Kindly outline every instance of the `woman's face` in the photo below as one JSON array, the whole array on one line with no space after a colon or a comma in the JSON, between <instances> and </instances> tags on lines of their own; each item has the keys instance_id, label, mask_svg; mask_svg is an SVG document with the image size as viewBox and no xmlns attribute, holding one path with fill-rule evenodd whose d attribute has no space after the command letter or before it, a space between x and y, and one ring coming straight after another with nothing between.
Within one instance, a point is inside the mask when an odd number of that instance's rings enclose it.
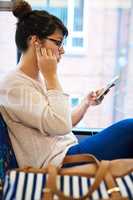
<instances>
[{"instance_id":1,"label":"woman's face","mask_svg":"<svg viewBox=\"0 0 133 200\"><path fill-rule=\"evenodd\" d=\"M63 41L63 36L61 32L61 31L58 30L56 31L51 35L47 37L43 43L43 45L44 45L46 49L51 49L55 54L57 58L58 63L59 62L61 58L62 54L64 54Z\"/></svg>"}]
</instances>

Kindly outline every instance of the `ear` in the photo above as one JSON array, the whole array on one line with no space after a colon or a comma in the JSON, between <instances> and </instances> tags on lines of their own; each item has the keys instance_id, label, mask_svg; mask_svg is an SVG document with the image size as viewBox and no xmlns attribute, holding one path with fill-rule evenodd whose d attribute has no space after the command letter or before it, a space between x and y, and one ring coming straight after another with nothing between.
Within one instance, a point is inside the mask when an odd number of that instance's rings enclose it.
<instances>
[{"instance_id":1,"label":"ear","mask_svg":"<svg viewBox=\"0 0 133 200\"><path fill-rule=\"evenodd\" d=\"M32 46L34 46L35 42L36 42L38 41L38 37L35 35L31 36L29 36L28 40L28 44Z\"/></svg>"}]
</instances>

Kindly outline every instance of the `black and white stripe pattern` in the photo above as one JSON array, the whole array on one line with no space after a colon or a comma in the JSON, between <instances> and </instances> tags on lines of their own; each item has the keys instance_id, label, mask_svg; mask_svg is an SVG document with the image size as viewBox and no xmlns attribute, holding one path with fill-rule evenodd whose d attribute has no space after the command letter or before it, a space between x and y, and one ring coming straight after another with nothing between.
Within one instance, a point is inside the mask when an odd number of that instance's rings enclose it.
<instances>
[{"instance_id":1,"label":"black and white stripe pattern","mask_svg":"<svg viewBox=\"0 0 133 200\"><path fill-rule=\"evenodd\" d=\"M88 191L90 184L91 186L94 181L94 178L90 178L74 176L73 177L69 176L58 176L57 179L57 183L58 189L62 191L66 196L70 196L70 195L74 198L78 198L84 196ZM133 173L130 174L125 176L121 178L116 178L116 182L118 187L119 187L121 196L123 197L127 197L130 199L128 200L133 200ZM107 199L110 197L107 191L107 187L104 181L102 181L98 189L94 192L93 193L89 200L94 200Z\"/></svg>"},{"instance_id":2,"label":"black and white stripe pattern","mask_svg":"<svg viewBox=\"0 0 133 200\"><path fill-rule=\"evenodd\" d=\"M9 176L6 176L6 180L5 180L3 200L40 200L42 196L43 190L45 187L47 176L40 173L37 174L20 172L11 171ZM64 195L68 196L72 196L74 198L78 198L83 196L87 193L90 186L94 182L94 178L90 178L75 176L59 176L58 174L57 179L57 185L58 189L64 193ZM125 176L121 178L116 178L116 182L118 187L120 188L120 192L123 198L128 196L129 200L133 200L133 173L130 174ZM99 187L92 195L89 199L89 200L93 200L108 199L109 195L107 191L107 187L105 183L106 182L101 182L101 183ZM58 199L56 195L53 199Z\"/></svg>"},{"instance_id":3,"label":"black and white stripe pattern","mask_svg":"<svg viewBox=\"0 0 133 200\"><path fill-rule=\"evenodd\" d=\"M125 176L121 178L117 178L116 180L117 184L118 185L122 196L125 197L129 197L129 199L133 199L133 171L132 173Z\"/></svg>"},{"instance_id":4,"label":"black and white stripe pattern","mask_svg":"<svg viewBox=\"0 0 133 200\"><path fill-rule=\"evenodd\" d=\"M43 189L45 186L47 176L40 173L37 174L20 172L11 171L9 177L7 174L4 186L3 196L3 200L40 200L42 196L43 190Z\"/></svg>"},{"instance_id":5,"label":"black and white stripe pattern","mask_svg":"<svg viewBox=\"0 0 133 200\"><path fill-rule=\"evenodd\" d=\"M70 195L74 198L78 198L84 196L88 191L88 189L93 182L94 182L94 178L91 178L89 179L85 177L72 176L58 176L57 179L57 185L58 189L62 191L65 194L63 195L70 196ZM101 182L100 187L94 192L89 200L94 200L105 199L109 198L107 191L107 188L104 182Z\"/></svg>"}]
</instances>

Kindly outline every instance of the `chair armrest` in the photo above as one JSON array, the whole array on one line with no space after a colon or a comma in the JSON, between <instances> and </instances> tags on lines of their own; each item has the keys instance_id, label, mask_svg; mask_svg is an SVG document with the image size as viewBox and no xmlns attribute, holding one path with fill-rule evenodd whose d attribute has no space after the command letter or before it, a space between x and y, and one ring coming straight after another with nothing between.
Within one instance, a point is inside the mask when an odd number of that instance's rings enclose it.
<instances>
[{"instance_id":1,"label":"chair armrest","mask_svg":"<svg viewBox=\"0 0 133 200\"><path fill-rule=\"evenodd\" d=\"M87 135L91 136L98 133L98 132L102 130L102 128L78 128L74 127L72 130L72 132L76 135L89 136Z\"/></svg>"}]
</instances>

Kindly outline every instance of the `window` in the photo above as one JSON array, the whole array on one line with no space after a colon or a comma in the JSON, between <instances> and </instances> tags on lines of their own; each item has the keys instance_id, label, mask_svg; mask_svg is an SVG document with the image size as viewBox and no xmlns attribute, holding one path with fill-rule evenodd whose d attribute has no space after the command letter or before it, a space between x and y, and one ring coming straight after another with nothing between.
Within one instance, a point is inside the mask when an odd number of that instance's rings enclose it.
<instances>
[{"instance_id":1,"label":"window","mask_svg":"<svg viewBox=\"0 0 133 200\"><path fill-rule=\"evenodd\" d=\"M0 11L5 11L6 9L6 11L11 9L11 7L13 0L7 1L9 0L0 0Z\"/></svg>"},{"instance_id":2,"label":"window","mask_svg":"<svg viewBox=\"0 0 133 200\"><path fill-rule=\"evenodd\" d=\"M0 25L1 29L0 44L0 78L7 72L15 67L17 58L17 54L15 42L14 40L15 36L15 25L16 21L15 17L13 17L12 13L7 11L3 11L1 12L0 13Z\"/></svg>"}]
</instances>

